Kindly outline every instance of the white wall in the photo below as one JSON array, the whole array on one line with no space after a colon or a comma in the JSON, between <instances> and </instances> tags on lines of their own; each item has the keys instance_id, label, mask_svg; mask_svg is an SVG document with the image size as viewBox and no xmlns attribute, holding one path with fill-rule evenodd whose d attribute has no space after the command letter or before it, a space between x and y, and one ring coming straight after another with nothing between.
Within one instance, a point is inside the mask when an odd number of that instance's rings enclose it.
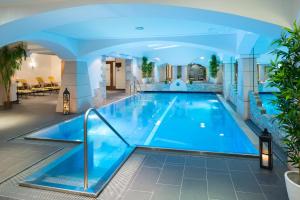
<instances>
[{"instance_id":1,"label":"white wall","mask_svg":"<svg viewBox=\"0 0 300 200\"><path fill-rule=\"evenodd\" d=\"M116 89L125 89L126 87L125 70L125 60L123 59L117 59L116 62L120 62L121 63L121 67L119 68L115 68L115 81Z\"/></svg>"},{"instance_id":2,"label":"white wall","mask_svg":"<svg viewBox=\"0 0 300 200\"><path fill-rule=\"evenodd\" d=\"M20 79L25 79L27 80L29 84L37 84L36 77L41 76L39 77L43 77L45 82L49 82L48 77L50 76L54 76L57 82L61 82L61 59L58 57L54 55L33 54L29 57L22 63L21 70L17 71L15 78Z\"/></svg>"},{"instance_id":3,"label":"white wall","mask_svg":"<svg viewBox=\"0 0 300 200\"><path fill-rule=\"evenodd\" d=\"M125 89L126 87L125 70L125 59L116 58L118 59L112 58L108 58L107 61L116 61L114 62L113 63L113 72L114 86L116 86L116 89ZM109 86L110 84L110 70L109 66L111 65L106 65L105 69L106 73L106 85ZM120 68L116 68L115 65L116 62L121 63L121 67Z\"/></svg>"}]
</instances>

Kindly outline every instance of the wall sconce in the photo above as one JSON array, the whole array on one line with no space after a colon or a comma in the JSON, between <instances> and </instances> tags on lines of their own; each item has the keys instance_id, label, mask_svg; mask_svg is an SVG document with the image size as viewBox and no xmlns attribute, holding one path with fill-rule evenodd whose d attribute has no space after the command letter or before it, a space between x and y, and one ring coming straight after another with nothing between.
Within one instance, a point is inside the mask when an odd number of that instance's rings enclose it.
<instances>
[{"instance_id":1,"label":"wall sconce","mask_svg":"<svg viewBox=\"0 0 300 200\"><path fill-rule=\"evenodd\" d=\"M259 139L259 144L260 162L260 167L263 168L271 170L273 167L272 147L272 137L270 133L269 133L267 129L264 129L264 130L260 136Z\"/></svg>"},{"instance_id":2,"label":"wall sconce","mask_svg":"<svg viewBox=\"0 0 300 200\"><path fill-rule=\"evenodd\" d=\"M70 93L66 87L63 93L63 114L66 115L70 114Z\"/></svg>"}]
</instances>

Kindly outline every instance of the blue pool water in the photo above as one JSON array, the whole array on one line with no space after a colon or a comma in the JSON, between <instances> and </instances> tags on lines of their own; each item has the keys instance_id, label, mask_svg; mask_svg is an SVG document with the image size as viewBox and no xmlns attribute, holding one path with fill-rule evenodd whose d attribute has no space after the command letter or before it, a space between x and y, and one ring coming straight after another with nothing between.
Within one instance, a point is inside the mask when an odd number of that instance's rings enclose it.
<instances>
[{"instance_id":1,"label":"blue pool water","mask_svg":"<svg viewBox=\"0 0 300 200\"><path fill-rule=\"evenodd\" d=\"M271 101L276 99L276 96L271 93L260 93L259 95L262 101L262 105L264 109L265 108L267 114L272 115L274 115L279 114L279 110L275 107L277 106L272 103L273 102Z\"/></svg>"},{"instance_id":2,"label":"blue pool water","mask_svg":"<svg viewBox=\"0 0 300 200\"><path fill-rule=\"evenodd\" d=\"M127 141L132 145L175 149L240 154L248 154L257 155L257 150L224 107L215 94L183 93L143 93L125 99L101 108L97 109ZM89 118L88 134L89 140L89 190L85 192L94 193L100 189L118 167L127 157L132 152L133 148L127 146L95 115L91 114ZM83 191L83 156L82 143L77 148L67 155L26 179L26 183L46 187L61 188L76 191ZM83 115L76 118L53 126L31 134L28 138L43 139L50 139L72 141L83 141Z\"/></svg>"}]
</instances>

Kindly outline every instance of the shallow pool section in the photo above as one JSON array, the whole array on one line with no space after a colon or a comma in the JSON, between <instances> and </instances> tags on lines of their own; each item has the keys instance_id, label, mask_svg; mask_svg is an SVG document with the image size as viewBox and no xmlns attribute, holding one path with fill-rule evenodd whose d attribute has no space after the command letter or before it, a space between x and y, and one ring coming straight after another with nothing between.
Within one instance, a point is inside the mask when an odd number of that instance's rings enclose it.
<instances>
[{"instance_id":1,"label":"shallow pool section","mask_svg":"<svg viewBox=\"0 0 300 200\"><path fill-rule=\"evenodd\" d=\"M237 154L244 154L257 155L257 150L226 109L215 94L209 93L142 93L103 107L98 110L111 124L130 144L140 146L163 148L185 150L213 152ZM72 120L67 121L29 135L27 138L42 139L50 139L79 142L83 140L83 115ZM95 141L100 141L105 131L104 123L93 127ZM98 120L96 116L91 115L91 121Z\"/></svg>"},{"instance_id":2,"label":"shallow pool section","mask_svg":"<svg viewBox=\"0 0 300 200\"><path fill-rule=\"evenodd\" d=\"M274 94L270 93L259 93L259 95L262 101L262 105L264 109L265 108L267 114L272 115L274 115L279 114L279 110L276 107L272 102L274 100L276 100L276 96Z\"/></svg>"},{"instance_id":3,"label":"shallow pool section","mask_svg":"<svg viewBox=\"0 0 300 200\"><path fill-rule=\"evenodd\" d=\"M134 149L134 146L129 146L126 144L102 122L98 119L92 119L88 127L88 188L84 189L84 148L83 144L79 144L76 148L71 151L57 160L26 178L24 182L20 184L25 186L56 190L57 190L82 194L90 196L96 196L106 184L117 170L128 157ZM102 127L100 132L97 127Z\"/></svg>"}]
</instances>

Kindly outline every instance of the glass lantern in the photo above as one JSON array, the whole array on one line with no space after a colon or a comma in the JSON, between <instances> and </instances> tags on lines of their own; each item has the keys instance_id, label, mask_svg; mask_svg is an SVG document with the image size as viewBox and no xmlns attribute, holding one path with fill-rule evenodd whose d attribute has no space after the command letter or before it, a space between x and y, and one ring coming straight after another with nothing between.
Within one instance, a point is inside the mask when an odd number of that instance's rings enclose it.
<instances>
[{"instance_id":1,"label":"glass lantern","mask_svg":"<svg viewBox=\"0 0 300 200\"><path fill-rule=\"evenodd\" d=\"M66 87L63 93L63 114L66 115L70 114L70 93Z\"/></svg>"},{"instance_id":2,"label":"glass lantern","mask_svg":"<svg viewBox=\"0 0 300 200\"><path fill-rule=\"evenodd\" d=\"M270 133L269 133L267 129L264 129L264 130L259 138L259 144L260 162L260 166L261 168L270 169L270 171L273 167L272 147L272 137Z\"/></svg>"}]
</instances>

